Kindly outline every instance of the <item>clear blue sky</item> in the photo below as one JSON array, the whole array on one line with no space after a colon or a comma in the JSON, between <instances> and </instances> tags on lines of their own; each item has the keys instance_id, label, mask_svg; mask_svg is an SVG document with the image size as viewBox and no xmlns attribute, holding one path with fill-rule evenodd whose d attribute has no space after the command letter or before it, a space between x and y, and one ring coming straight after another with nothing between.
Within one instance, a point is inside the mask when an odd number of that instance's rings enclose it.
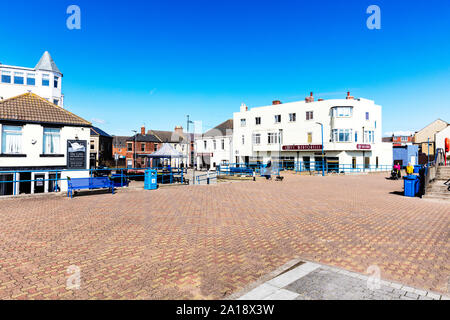
<instances>
[{"instance_id":1,"label":"clear blue sky","mask_svg":"<svg viewBox=\"0 0 450 320\"><path fill-rule=\"evenodd\" d=\"M383 132L420 129L438 117L450 122L450 0L409 1L405 0L387 1L373 0L335 1L237 1L233 0L181 1L144 1L24 0L4 1L0 22L0 61L5 64L34 67L44 51L48 50L64 75L63 88L67 108L112 134L127 135L144 123L149 128L171 130L176 124L185 126L187 113L194 120L202 120L206 130L231 117L243 101L250 107L270 104L275 98L285 102L303 99L311 91L324 98L343 97L348 89L354 96L372 99L383 106ZM369 30L366 26L366 9L371 3L381 7L382 30ZM81 7L81 30L67 30L66 25L66 9L72 3Z\"/></svg>"}]
</instances>

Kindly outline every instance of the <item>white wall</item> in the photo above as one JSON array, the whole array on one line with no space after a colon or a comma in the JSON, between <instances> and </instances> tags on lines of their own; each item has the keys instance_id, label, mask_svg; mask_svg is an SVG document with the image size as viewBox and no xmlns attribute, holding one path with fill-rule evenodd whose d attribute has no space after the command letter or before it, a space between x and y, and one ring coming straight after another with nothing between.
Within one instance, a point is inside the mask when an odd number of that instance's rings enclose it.
<instances>
[{"instance_id":1,"label":"white wall","mask_svg":"<svg viewBox=\"0 0 450 320\"><path fill-rule=\"evenodd\" d=\"M233 157L238 156L241 163L245 156L254 157L258 154L266 161L272 157L277 157L280 149L280 144L276 143L272 144L267 144L267 133L272 132L279 132L279 128L283 130L281 147L288 145L308 145L308 132L312 133L312 145L322 145L321 126L316 122L321 122L324 126L324 148L327 156L340 157L340 163L351 164L352 155L357 157L357 163L363 164L363 150L357 150L357 144L371 144L371 150L364 150L365 156L371 158L371 164L376 164L376 156L379 156L379 164L392 165L392 145L382 145L382 112L381 107L370 100L362 99L330 99L332 100L319 101L308 103L302 101L254 108L247 110L241 107L241 111L234 114ZM331 142L331 129L352 129L352 142ZM353 106L353 115L347 118L332 117L330 109L337 106ZM312 151L282 151L281 156L293 156L297 159L306 156L315 157L314 153L321 150ZM363 140L363 126L365 131L370 130L374 131L375 136L373 144ZM254 133L261 133L261 145L254 145L251 137ZM306 111L313 111L314 120L306 120ZM289 113L296 113L296 122L289 122ZM281 114L281 123L275 123L274 115ZM256 125L255 117L261 117L261 125ZM246 125L241 127L241 119L246 119ZM365 119L366 112L369 112L369 120ZM357 141L355 141L355 131L357 135ZM242 136L244 136L244 144L242 144Z\"/></svg>"},{"instance_id":2,"label":"white wall","mask_svg":"<svg viewBox=\"0 0 450 320\"><path fill-rule=\"evenodd\" d=\"M444 151L445 153L445 138L449 138L450 140L450 125L436 134L436 149L438 148L442 148Z\"/></svg>"},{"instance_id":3,"label":"white wall","mask_svg":"<svg viewBox=\"0 0 450 320\"><path fill-rule=\"evenodd\" d=\"M210 159L210 168L213 169L215 168L214 164L219 165L224 162L233 163L232 154L232 145L233 139L232 135L225 135L227 136L204 137L200 137L196 138L195 143L195 147L197 155L197 164L200 165L201 161L200 153L212 154L212 157ZM224 142L224 149L222 149L222 139ZM205 140L207 143L206 149L204 144ZM214 141L216 141L216 148L214 148Z\"/></svg>"},{"instance_id":4,"label":"white wall","mask_svg":"<svg viewBox=\"0 0 450 320\"><path fill-rule=\"evenodd\" d=\"M29 68L12 67L10 66L0 65L0 97L6 99L29 92L30 91L46 99L53 104L55 98L59 101L58 105L64 108L64 98L62 94L62 77L60 74L49 71L42 71ZM14 84L14 72L19 72L23 73L24 79L24 84ZM3 83L1 80L2 71L9 71L11 76L11 83ZM26 79L27 73L35 74L35 85L27 85ZM42 86L42 78L43 74L49 75L49 86ZM54 76L60 77L59 78L58 88L54 88Z\"/></svg>"},{"instance_id":5,"label":"white wall","mask_svg":"<svg viewBox=\"0 0 450 320\"><path fill-rule=\"evenodd\" d=\"M87 169L89 169L90 129L85 127L74 127L66 126L61 128L61 132L60 139L61 143L60 148L60 154L64 155L61 157L40 157L43 153L43 126L36 124L27 124L22 127L22 154L26 154L26 157L0 157L0 167L7 167L12 169L19 167L48 167L50 171L52 166L57 167L63 167L67 165L67 140L74 140L77 136L79 140L86 140L88 144L87 143L86 161ZM71 171L62 173L62 176L67 177L67 175L73 177L88 177L90 172L86 170L84 171ZM63 181L61 185L63 191L67 191L67 182ZM2 149L2 139L0 139L0 152ZM0 123L0 133L1 135L3 125Z\"/></svg>"}]
</instances>

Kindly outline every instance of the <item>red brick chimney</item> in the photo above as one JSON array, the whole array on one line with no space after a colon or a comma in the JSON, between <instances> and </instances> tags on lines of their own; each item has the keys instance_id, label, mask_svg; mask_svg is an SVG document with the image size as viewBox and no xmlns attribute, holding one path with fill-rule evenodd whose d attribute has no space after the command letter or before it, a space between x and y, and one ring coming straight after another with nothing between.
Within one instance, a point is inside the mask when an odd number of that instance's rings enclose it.
<instances>
[{"instance_id":1,"label":"red brick chimney","mask_svg":"<svg viewBox=\"0 0 450 320\"><path fill-rule=\"evenodd\" d=\"M146 133L145 126L142 126L141 129L141 135L145 135Z\"/></svg>"},{"instance_id":2,"label":"red brick chimney","mask_svg":"<svg viewBox=\"0 0 450 320\"><path fill-rule=\"evenodd\" d=\"M347 92L347 96L346 99L348 100L352 100L355 98L352 96L350 96L350 92Z\"/></svg>"},{"instance_id":3,"label":"red brick chimney","mask_svg":"<svg viewBox=\"0 0 450 320\"><path fill-rule=\"evenodd\" d=\"M306 97L305 100L306 103L313 102L314 102L314 99L313 92L311 92L309 97Z\"/></svg>"},{"instance_id":4,"label":"red brick chimney","mask_svg":"<svg viewBox=\"0 0 450 320\"><path fill-rule=\"evenodd\" d=\"M272 103L272 105L279 105L283 103L279 100L274 100Z\"/></svg>"}]
</instances>

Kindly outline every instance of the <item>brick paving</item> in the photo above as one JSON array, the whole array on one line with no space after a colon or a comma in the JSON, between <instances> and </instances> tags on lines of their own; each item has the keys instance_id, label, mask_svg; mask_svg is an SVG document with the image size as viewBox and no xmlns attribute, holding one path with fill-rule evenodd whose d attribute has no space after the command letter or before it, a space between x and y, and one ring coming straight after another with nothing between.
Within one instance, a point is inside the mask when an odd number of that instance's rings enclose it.
<instances>
[{"instance_id":1,"label":"brick paving","mask_svg":"<svg viewBox=\"0 0 450 320\"><path fill-rule=\"evenodd\" d=\"M261 180L226 183L208 186L185 186L165 188L154 191L123 191L116 194L93 194L72 199L56 196L0 200L0 299L219 299L239 290L294 258L301 258L362 273L371 265L379 266L382 280L391 280L427 290L448 293L450 272L449 252L450 220L450 206L448 202L406 198L390 192L402 190L402 182L386 180L384 175L315 177L286 174L283 182ZM67 268L73 264L81 270L81 285L79 290L66 289Z\"/></svg>"}]
</instances>

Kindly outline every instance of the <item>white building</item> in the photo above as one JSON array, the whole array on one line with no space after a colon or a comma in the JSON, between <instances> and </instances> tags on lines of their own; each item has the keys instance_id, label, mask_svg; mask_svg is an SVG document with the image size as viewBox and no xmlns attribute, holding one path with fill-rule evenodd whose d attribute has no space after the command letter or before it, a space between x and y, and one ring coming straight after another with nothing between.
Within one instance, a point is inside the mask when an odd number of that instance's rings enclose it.
<instances>
[{"instance_id":1,"label":"white building","mask_svg":"<svg viewBox=\"0 0 450 320\"><path fill-rule=\"evenodd\" d=\"M64 97L61 92L63 75L58 68L48 52L46 51L34 68L30 68L0 64L0 100L17 96L24 93L30 92L34 93L59 106L64 107Z\"/></svg>"},{"instance_id":2,"label":"white building","mask_svg":"<svg viewBox=\"0 0 450 320\"><path fill-rule=\"evenodd\" d=\"M32 93L26 93L0 102L0 195L15 195L23 193L42 193L55 191L55 182L48 179L66 178L89 177L89 144L91 123L46 100ZM59 181L59 189L63 191L67 190L67 181Z\"/></svg>"},{"instance_id":3,"label":"white building","mask_svg":"<svg viewBox=\"0 0 450 320\"><path fill-rule=\"evenodd\" d=\"M195 146L197 161L197 165L198 169L215 169L217 165L226 164L233 162L232 148L233 140L233 119L229 119L210 130L195 138Z\"/></svg>"},{"instance_id":4,"label":"white building","mask_svg":"<svg viewBox=\"0 0 450 320\"><path fill-rule=\"evenodd\" d=\"M438 132L435 137L436 149L443 149L444 153L445 151L445 140L446 138L450 139L450 126L449 124L446 128ZM450 153L447 153L447 158L450 158Z\"/></svg>"},{"instance_id":5,"label":"white building","mask_svg":"<svg viewBox=\"0 0 450 320\"><path fill-rule=\"evenodd\" d=\"M277 163L280 156L284 164L292 167L295 162L302 162L308 168L316 163L322 161L322 136L320 123L323 124L323 147L327 166L336 168L345 166L349 168L376 168L382 165L392 165L392 143L382 143L382 108L373 101L364 99L355 99L348 94L346 99L314 100L313 93L303 101L282 104L280 101L274 101L272 105L249 109L243 104L239 112L234 113L233 155L235 163L246 163L257 162L266 163L270 160Z\"/></svg>"}]
</instances>

